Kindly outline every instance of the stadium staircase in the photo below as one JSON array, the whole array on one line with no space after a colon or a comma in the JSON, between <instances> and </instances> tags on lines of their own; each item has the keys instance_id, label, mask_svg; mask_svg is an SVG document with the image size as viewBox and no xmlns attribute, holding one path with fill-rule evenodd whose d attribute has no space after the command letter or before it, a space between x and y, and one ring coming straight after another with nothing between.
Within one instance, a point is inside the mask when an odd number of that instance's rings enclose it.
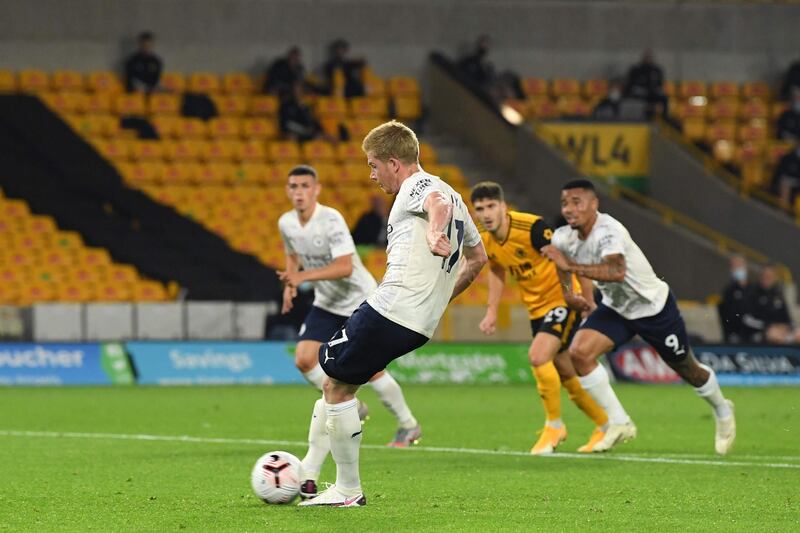
<instances>
[{"instance_id":1,"label":"stadium staircase","mask_svg":"<svg viewBox=\"0 0 800 533\"><path fill-rule=\"evenodd\" d=\"M174 281L187 291L186 296L193 299L214 300L262 301L275 298L281 289L274 271L251 256L235 251L222 239L196 223L139 191L126 187L119 173L88 144L36 97L14 94L0 96L0 186L7 197L24 199L34 212L52 216L60 228L78 232L88 244L107 249L114 260L132 264L146 277L165 282Z\"/></svg>"}]
</instances>

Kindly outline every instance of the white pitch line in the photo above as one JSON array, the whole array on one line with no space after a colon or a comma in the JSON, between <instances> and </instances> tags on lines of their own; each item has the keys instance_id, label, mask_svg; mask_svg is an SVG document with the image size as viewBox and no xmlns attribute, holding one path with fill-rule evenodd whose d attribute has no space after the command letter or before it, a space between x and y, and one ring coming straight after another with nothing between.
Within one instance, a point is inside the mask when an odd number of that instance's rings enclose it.
<instances>
[{"instance_id":1,"label":"white pitch line","mask_svg":"<svg viewBox=\"0 0 800 533\"><path fill-rule=\"evenodd\" d=\"M55 438L69 438L173 442L211 444L244 444L278 446L306 446L308 442L269 439L201 437L174 435L128 434L79 432L28 431L23 430L0 430L0 437ZM628 454L599 454L555 453L540 457L559 459L576 459L686 465L754 467L784 469L800 469L800 464L735 461L703 459L690 459ZM460 454L499 456L532 457L529 453L520 451L479 449L469 448L416 446L401 451ZM376 450L397 450L386 446L362 444L362 448Z\"/></svg>"}]
</instances>

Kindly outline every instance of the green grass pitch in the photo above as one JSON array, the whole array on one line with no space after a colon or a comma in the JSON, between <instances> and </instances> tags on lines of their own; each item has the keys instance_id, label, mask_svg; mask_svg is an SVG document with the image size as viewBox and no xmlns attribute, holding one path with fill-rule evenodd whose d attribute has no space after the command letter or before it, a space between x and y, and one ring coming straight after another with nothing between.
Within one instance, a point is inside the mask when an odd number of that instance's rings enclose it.
<instances>
[{"instance_id":1,"label":"green grass pitch","mask_svg":"<svg viewBox=\"0 0 800 533\"><path fill-rule=\"evenodd\" d=\"M527 456L543 413L534 390L528 386L406 386L406 397L423 427L423 440L415 450L384 449L394 430L394 421L368 387L359 396L371 406L361 453L362 479L369 505L358 509L308 508L264 505L251 494L248 475L256 458L267 451L283 448L301 457L315 391L308 387L86 388L20 388L0 390L0 530L161 531L573 531L585 530L800 531L800 388L727 388L728 395L736 402L739 437L733 453L721 459L713 454L713 420L707 407L688 387L617 385L618 393L639 427L639 438L604 455L586 457L571 453L589 437L591 424L564 398L564 417L570 434L558 457L538 458ZM323 481L333 481L334 471L330 458L323 472Z\"/></svg>"}]
</instances>

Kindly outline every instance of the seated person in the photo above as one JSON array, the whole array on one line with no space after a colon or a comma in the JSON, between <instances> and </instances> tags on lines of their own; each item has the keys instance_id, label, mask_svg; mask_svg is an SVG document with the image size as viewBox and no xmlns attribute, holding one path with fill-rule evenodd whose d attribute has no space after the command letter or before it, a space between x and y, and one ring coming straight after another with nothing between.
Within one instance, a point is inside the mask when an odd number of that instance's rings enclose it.
<instances>
[{"instance_id":1,"label":"seated person","mask_svg":"<svg viewBox=\"0 0 800 533\"><path fill-rule=\"evenodd\" d=\"M734 255L730 260L730 266L731 280L722 292L722 299L718 306L718 311L722 327L725 342L735 344L746 342L757 331L744 324L744 318L747 313L748 300L750 289L748 278L748 268L745 258L739 255Z\"/></svg>"},{"instance_id":2,"label":"seated person","mask_svg":"<svg viewBox=\"0 0 800 533\"><path fill-rule=\"evenodd\" d=\"M296 82L290 90L282 93L279 111L279 122L281 131L286 137L302 143L323 136L323 131L320 124L315 117L312 110L304 101L305 93L302 82Z\"/></svg>"},{"instance_id":3,"label":"seated person","mask_svg":"<svg viewBox=\"0 0 800 533\"><path fill-rule=\"evenodd\" d=\"M778 119L776 127L776 135L778 139L789 141L800 141L800 87L792 89L790 107L782 113Z\"/></svg>"},{"instance_id":4,"label":"seated person","mask_svg":"<svg viewBox=\"0 0 800 533\"><path fill-rule=\"evenodd\" d=\"M793 328L775 266L768 264L762 267L758 282L753 288L749 295L747 305L747 315L745 315L745 323L757 331L753 336L753 341L774 344L787 344L800 342L800 331Z\"/></svg>"},{"instance_id":5,"label":"seated person","mask_svg":"<svg viewBox=\"0 0 800 533\"><path fill-rule=\"evenodd\" d=\"M304 67L301 61L301 50L296 46L289 49L285 57L278 58L272 63L267 71L265 82L263 89L263 93L281 94L285 92L291 91L294 85L299 82L303 82L305 77L304 71Z\"/></svg>"},{"instance_id":6,"label":"seated person","mask_svg":"<svg viewBox=\"0 0 800 533\"><path fill-rule=\"evenodd\" d=\"M597 104L593 112L593 118L597 120L616 120L621 117L622 97L622 83L618 80L614 80L610 83L607 96Z\"/></svg>"},{"instance_id":7,"label":"seated person","mask_svg":"<svg viewBox=\"0 0 800 533\"><path fill-rule=\"evenodd\" d=\"M772 193L778 196L781 204L784 208L789 209L800 191L800 144L791 151L782 157L778 163L773 174L771 189Z\"/></svg>"},{"instance_id":8,"label":"seated person","mask_svg":"<svg viewBox=\"0 0 800 533\"><path fill-rule=\"evenodd\" d=\"M654 115L659 107L662 115L667 116L667 98L663 89L664 76L662 68L655 63L652 51L648 49L644 52L640 63L635 65L630 68L624 92L625 97L641 99L647 103L650 109L649 115Z\"/></svg>"},{"instance_id":9,"label":"seated person","mask_svg":"<svg viewBox=\"0 0 800 533\"><path fill-rule=\"evenodd\" d=\"M365 60L361 59L352 59L348 57L350 46L346 40L342 39L337 39L329 46L329 58L322 68L324 79L327 86L327 94L332 95L336 89L334 77L336 71L340 71L344 78L344 97L348 98L365 95L365 89L362 78L364 68L366 64Z\"/></svg>"},{"instance_id":10,"label":"seated person","mask_svg":"<svg viewBox=\"0 0 800 533\"><path fill-rule=\"evenodd\" d=\"M154 40L154 35L150 32L145 31L138 36L138 48L137 52L130 56L125 63L125 78L126 88L127 92L138 91L149 93L158 88L163 65L161 59L153 52Z\"/></svg>"},{"instance_id":11,"label":"seated person","mask_svg":"<svg viewBox=\"0 0 800 533\"><path fill-rule=\"evenodd\" d=\"M782 100L787 100L791 98L792 92L795 88L800 89L800 59L791 64L785 75L782 83L780 96Z\"/></svg>"}]
</instances>

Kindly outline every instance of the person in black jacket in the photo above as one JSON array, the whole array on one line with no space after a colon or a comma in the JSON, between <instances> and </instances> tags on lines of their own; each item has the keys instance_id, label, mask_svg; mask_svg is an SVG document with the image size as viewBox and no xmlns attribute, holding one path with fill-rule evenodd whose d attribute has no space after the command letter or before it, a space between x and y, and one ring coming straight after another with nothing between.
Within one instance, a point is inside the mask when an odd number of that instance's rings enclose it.
<instances>
[{"instance_id":1,"label":"person in black jacket","mask_svg":"<svg viewBox=\"0 0 800 533\"><path fill-rule=\"evenodd\" d=\"M774 171L771 186L772 193L778 196L783 207L790 208L795 199L800 192L800 144L795 149L783 156L779 161Z\"/></svg>"},{"instance_id":2,"label":"person in black jacket","mask_svg":"<svg viewBox=\"0 0 800 533\"><path fill-rule=\"evenodd\" d=\"M296 46L289 49L285 57L278 58L272 63L267 71L265 82L263 89L263 93L281 94L291 90L297 82L304 82L305 76L305 70L301 60L301 50Z\"/></svg>"},{"instance_id":3,"label":"person in black jacket","mask_svg":"<svg viewBox=\"0 0 800 533\"><path fill-rule=\"evenodd\" d=\"M125 74L126 88L127 92L138 91L149 93L158 88L160 78L162 71L163 65L161 60L153 51L155 37L151 32L145 31L138 36L138 48L137 52L129 57L125 64Z\"/></svg>"},{"instance_id":4,"label":"person in black jacket","mask_svg":"<svg viewBox=\"0 0 800 533\"><path fill-rule=\"evenodd\" d=\"M745 324L745 317L748 312L749 293L751 289L748 279L748 269L746 259L738 254L730 258L730 266L731 280L723 291L722 299L718 306L718 311L722 327L725 342L735 344L746 342L757 331Z\"/></svg>"},{"instance_id":5,"label":"person in black jacket","mask_svg":"<svg viewBox=\"0 0 800 533\"><path fill-rule=\"evenodd\" d=\"M782 100L787 100L791 97L793 89L800 89L800 60L797 60L790 66L785 75L782 83L780 96Z\"/></svg>"},{"instance_id":6,"label":"person in black jacket","mask_svg":"<svg viewBox=\"0 0 800 533\"><path fill-rule=\"evenodd\" d=\"M362 77L366 61L362 59L353 59L348 57L350 46L346 40L342 39L336 39L329 47L329 60L322 66L322 71L327 88L327 94L333 94L334 90L334 75L337 70L342 72L344 79L344 97L348 98L361 96L365 96L365 88Z\"/></svg>"},{"instance_id":7,"label":"person in black jacket","mask_svg":"<svg viewBox=\"0 0 800 533\"><path fill-rule=\"evenodd\" d=\"M667 98L663 90L664 74L660 66L655 63L652 51L648 49L644 52L640 63L633 66L629 70L624 93L626 97L639 99L645 101L649 107L651 116L660 109L663 115L667 117Z\"/></svg>"},{"instance_id":8,"label":"person in black jacket","mask_svg":"<svg viewBox=\"0 0 800 533\"><path fill-rule=\"evenodd\" d=\"M792 96L789 108L780 115L777 122L776 131L776 135L778 139L789 141L800 141L800 87L792 89Z\"/></svg>"},{"instance_id":9,"label":"person in black jacket","mask_svg":"<svg viewBox=\"0 0 800 533\"><path fill-rule=\"evenodd\" d=\"M800 330L794 330L788 311L786 302L783 296L782 289L775 266L768 264L763 266L759 275L759 281L748 295L748 314L745 318L746 323L757 330L752 339L757 342L764 342L772 344L779 344L800 343Z\"/></svg>"},{"instance_id":10,"label":"person in black jacket","mask_svg":"<svg viewBox=\"0 0 800 533\"><path fill-rule=\"evenodd\" d=\"M287 137L302 143L323 136L323 131L320 124L315 117L311 108L304 102L305 92L302 82L296 82L291 89L282 93L279 111L279 122L282 133Z\"/></svg>"},{"instance_id":11,"label":"person in black jacket","mask_svg":"<svg viewBox=\"0 0 800 533\"><path fill-rule=\"evenodd\" d=\"M355 244L385 246L387 242L387 223L388 215L386 202L382 196L377 195L370 198L372 207L370 211L364 213L358 221L352 233Z\"/></svg>"}]
</instances>

